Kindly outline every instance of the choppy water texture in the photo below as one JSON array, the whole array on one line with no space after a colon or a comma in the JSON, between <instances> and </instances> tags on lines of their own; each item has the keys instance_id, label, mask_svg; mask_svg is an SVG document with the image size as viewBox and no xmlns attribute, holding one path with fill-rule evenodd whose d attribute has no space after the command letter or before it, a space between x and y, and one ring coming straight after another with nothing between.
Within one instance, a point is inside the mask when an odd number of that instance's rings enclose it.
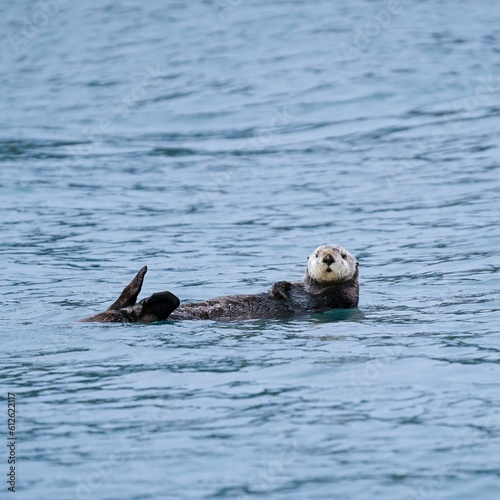
<instances>
[{"instance_id":1,"label":"choppy water texture","mask_svg":"<svg viewBox=\"0 0 500 500\"><path fill-rule=\"evenodd\" d=\"M496 1L313 1L113 2L23 1L1 3L2 21L0 139L2 393L5 416L7 391L16 393L18 414L18 499L398 499L496 499L500 490L499 248L500 14ZM143 264L150 266L143 294L168 289L186 301L239 292L260 292L279 279L299 279L312 248L327 241L346 246L361 261L360 309L284 321L214 322L169 322L147 326L82 324L75 321L108 306ZM2 499L6 493L7 450L1 460Z\"/></svg>"}]
</instances>

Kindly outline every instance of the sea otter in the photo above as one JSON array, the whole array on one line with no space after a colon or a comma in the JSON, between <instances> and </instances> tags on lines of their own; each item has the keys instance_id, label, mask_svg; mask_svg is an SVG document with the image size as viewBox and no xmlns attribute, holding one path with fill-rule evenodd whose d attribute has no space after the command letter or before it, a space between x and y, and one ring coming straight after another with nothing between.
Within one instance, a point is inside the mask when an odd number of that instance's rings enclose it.
<instances>
[{"instance_id":1,"label":"sea otter","mask_svg":"<svg viewBox=\"0 0 500 500\"><path fill-rule=\"evenodd\" d=\"M231 320L285 318L299 313L322 312L332 309L349 308L357 307L359 294L358 273L358 261L348 252L338 245L321 245L308 258L308 264L303 281L294 283L283 281L277 282L266 292L255 294L224 296L204 301L181 304L176 296L168 292L160 292L142 300L136 306L136 300L141 288L147 268L142 268L132 282L126 287L117 301L104 312L81 321L121 322L141 322L146 323L167 319L201 319L225 321Z\"/></svg>"}]
</instances>

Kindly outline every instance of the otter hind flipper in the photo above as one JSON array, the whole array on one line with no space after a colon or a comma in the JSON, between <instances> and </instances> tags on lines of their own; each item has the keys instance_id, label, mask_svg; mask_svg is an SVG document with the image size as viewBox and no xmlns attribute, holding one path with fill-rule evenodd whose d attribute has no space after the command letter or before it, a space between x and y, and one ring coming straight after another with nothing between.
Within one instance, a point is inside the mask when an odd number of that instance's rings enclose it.
<instances>
[{"instance_id":1,"label":"otter hind flipper","mask_svg":"<svg viewBox=\"0 0 500 500\"><path fill-rule=\"evenodd\" d=\"M139 303L142 307L139 320L141 322L148 323L167 319L170 315L180 304L180 300L175 295L168 291L155 293L149 297L142 299Z\"/></svg>"},{"instance_id":2,"label":"otter hind flipper","mask_svg":"<svg viewBox=\"0 0 500 500\"><path fill-rule=\"evenodd\" d=\"M147 271L147 266L143 266L131 282L125 287L120 296L107 310L109 311L114 310L118 310L128 306L132 306L135 305L138 296L141 290L144 278Z\"/></svg>"}]
</instances>

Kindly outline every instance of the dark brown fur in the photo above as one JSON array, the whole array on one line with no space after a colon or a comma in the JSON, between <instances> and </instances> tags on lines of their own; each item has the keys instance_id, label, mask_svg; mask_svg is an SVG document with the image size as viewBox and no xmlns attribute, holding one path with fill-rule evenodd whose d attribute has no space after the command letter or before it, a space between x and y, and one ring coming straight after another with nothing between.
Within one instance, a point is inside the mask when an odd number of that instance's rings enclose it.
<instances>
[{"instance_id":1,"label":"dark brown fur","mask_svg":"<svg viewBox=\"0 0 500 500\"><path fill-rule=\"evenodd\" d=\"M118 300L106 311L81 321L120 322L142 322L147 323L167 319L179 320L184 319L197 319L227 321L232 320L261 319L283 318L302 313L318 313L333 309L341 309L357 307L359 294L358 273L357 266L354 277L344 282L325 285L313 281L307 274L302 282L293 283L285 281L276 282L267 293L225 296L199 302L188 303L179 305L177 297L169 292L155 294L135 304L147 270L145 266L124 290Z\"/></svg>"},{"instance_id":2,"label":"dark brown fur","mask_svg":"<svg viewBox=\"0 0 500 500\"><path fill-rule=\"evenodd\" d=\"M236 295L219 297L202 302L198 302L182 304L170 315L169 319L179 320L180 319L194 319L217 320L221 321L251 319L262 319L281 318L290 316L294 312L285 301L277 299L268 293L259 293L261 294Z\"/></svg>"}]
</instances>

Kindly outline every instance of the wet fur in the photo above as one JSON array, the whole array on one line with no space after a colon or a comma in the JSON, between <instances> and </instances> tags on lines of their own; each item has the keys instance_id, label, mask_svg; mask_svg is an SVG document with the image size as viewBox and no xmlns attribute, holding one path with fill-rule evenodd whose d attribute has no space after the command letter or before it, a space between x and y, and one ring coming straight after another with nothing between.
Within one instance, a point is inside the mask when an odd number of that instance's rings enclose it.
<instances>
[{"instance_id":1,"label":"wet fur","mask_svg":"<svg viewBox=\"0 0 500 500\"><path fill-rule=\"evenodd\" d=\"M109 307L106 311L80 321L115 322L140 322L147 323L167 319L179 320L196 319L225 321L234 320L283 318L300 313L322 312L332 309L357 307L359 294L358 273L358 264L355 258L341 247L330 245L323 245L315 250L308 259L308 266L303 281L294 283L283 281L275 283L266 293L224 296L200 302L181 304L176 296L168 292L160 292L140 301L136 304L137 297L141 289L147 266L143 267L132 281L123 291L118 300Z\"/></svg>"},{"instance_id":2,"label":"wet fur","mask_svg":"<svg viewBox=\"0 0 500 500\"><path fill-rule=\"evenodd\" d=\"M224 321L248 319L266 319L287 317L295 313L286 302L274 297L268 293L261 293L252 295L237 295L220 297L201 302L190 303L182 304L170 315L169 319L177 320L182 319L199 319Z\"/></svg>"}]
</instances>

